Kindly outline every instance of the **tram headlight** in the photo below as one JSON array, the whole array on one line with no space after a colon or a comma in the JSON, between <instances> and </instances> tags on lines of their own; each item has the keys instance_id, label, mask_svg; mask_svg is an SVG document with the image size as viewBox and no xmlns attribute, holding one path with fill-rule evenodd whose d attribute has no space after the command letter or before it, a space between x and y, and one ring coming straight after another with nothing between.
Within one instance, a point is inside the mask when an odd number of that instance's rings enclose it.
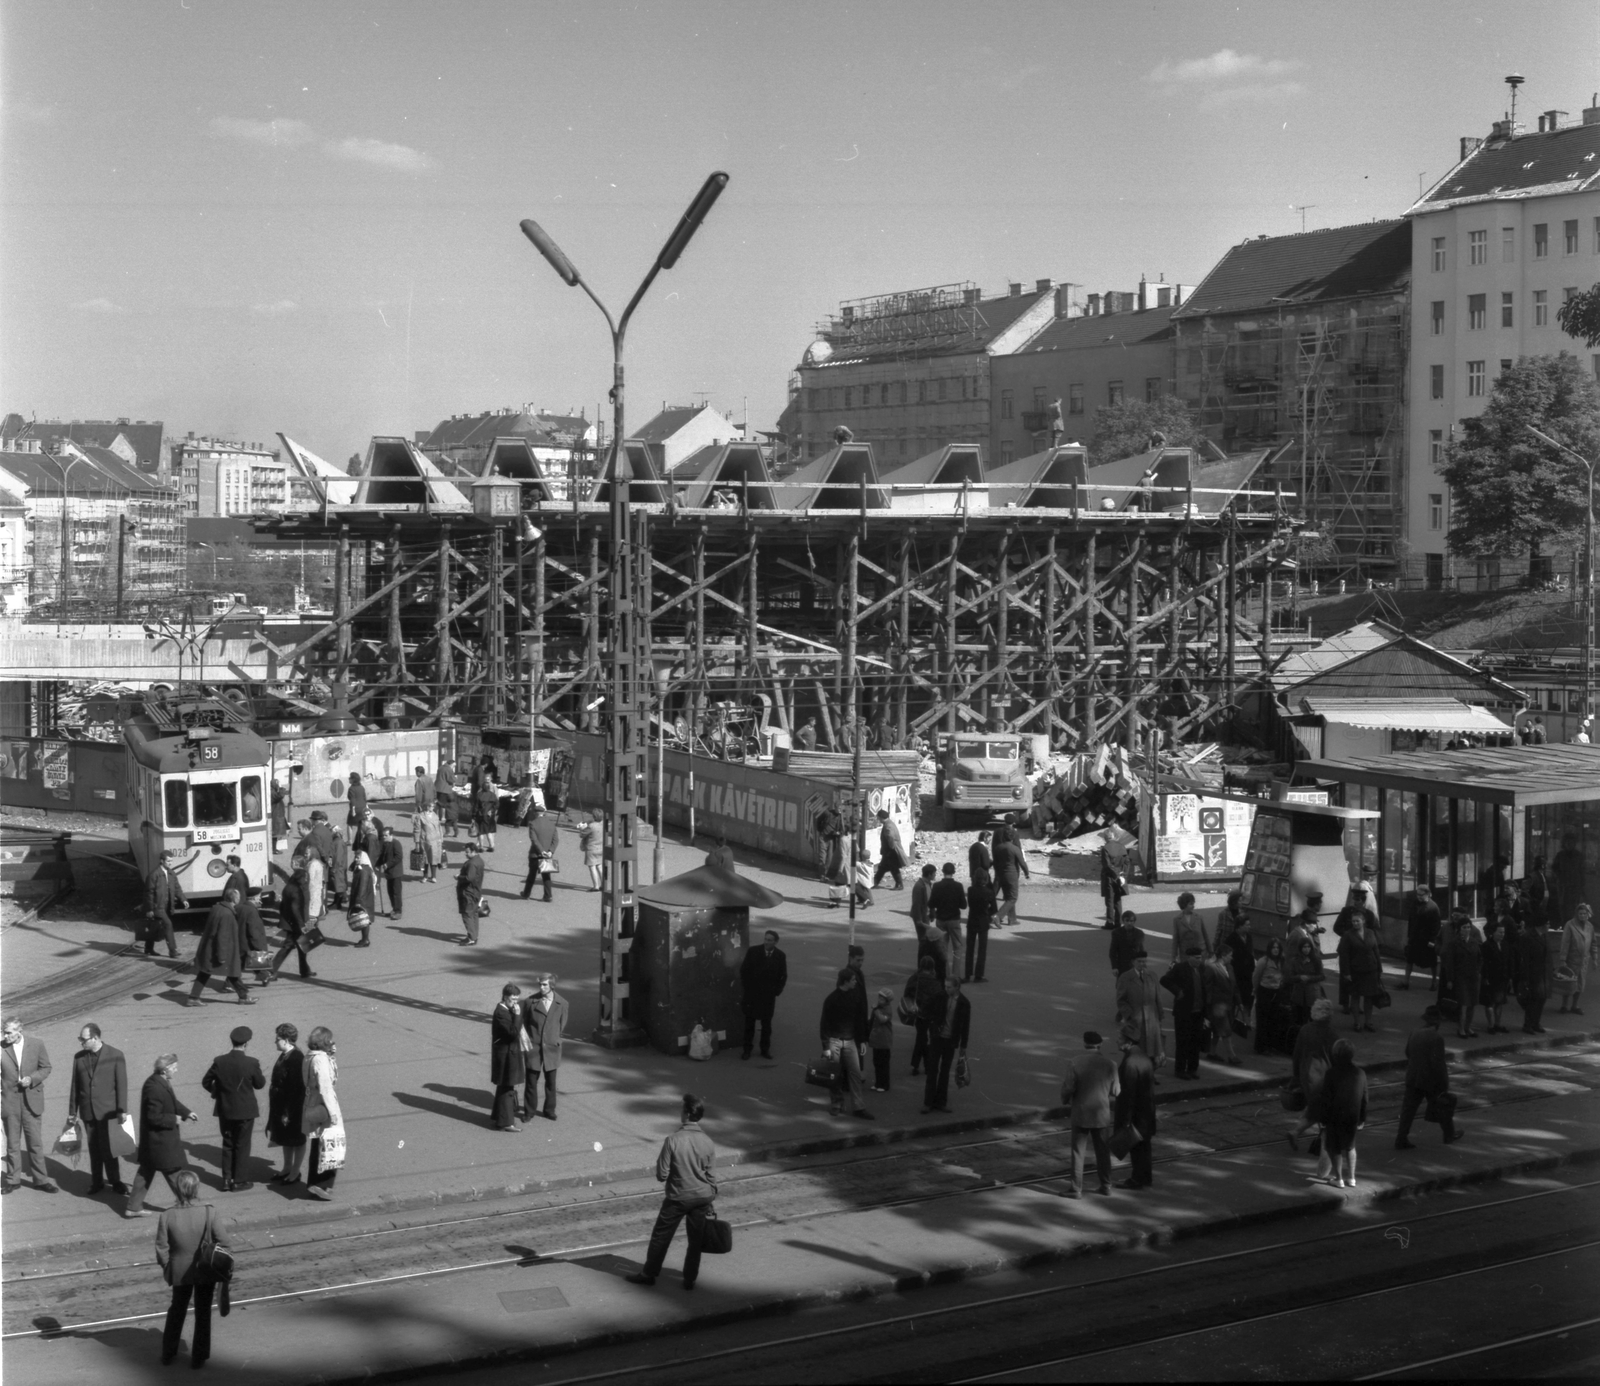
<instances>
[{"instance_id":1,"label":"tram headlight","mask_svg":"<svg viewBox=\"0 0 1600 1386\"><path fill-rule=\"evenodd\" d=\"M226 860L218 856L207 863L206 871L209 876L220 879L229 873Z\"/></svg>"}]
</instances>

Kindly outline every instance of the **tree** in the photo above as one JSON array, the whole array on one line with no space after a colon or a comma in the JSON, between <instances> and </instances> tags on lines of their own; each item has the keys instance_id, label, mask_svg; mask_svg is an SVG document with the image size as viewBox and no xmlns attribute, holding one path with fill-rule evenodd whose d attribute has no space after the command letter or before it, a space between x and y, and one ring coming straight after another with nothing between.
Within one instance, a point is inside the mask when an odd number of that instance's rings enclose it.
<instances>
[{"instance_id":1,"label":"tree","mask_svg":"<svg viewBox=\"0 0 1600 1386\"><path fill-rule=\"evenodd\" d=\"M1600 283L1586 290L1576 294L1561 305L1557 312L1558 323L1568 335L1583 341L1586 346L1592 348L1600 343Z\"/></svg>"},{"instance_id":2,"label":"tree","mask_svg":"<svg viewBox=\"0 0 1600 1386\"><path fill-rule=\"evenodd\" d=\"M1588 475L1575 461L1536 438L1528 429L1536 427L1587 458L1600 455L1600 394L1575 357L1563 352L1557 356L1525 358L1496 381L1487 407L1480 416L1462 421L1463 439L1448 446L1442 474L1452 493L1452 524L1447 540L1452 553L1476 557L1507 556L1528 549L1530 578L1541 575L1543 547L1569 539L1583 529Z\"/></svg>"},{"instance_id":3,"label":"tree","mask_svg":"<svg viewBox=\"0 0 1600 1386\"><path fill-rule=\"evenodd\" d=\"M1115 405L1097 408L1094 415L1094 431L1089 458L1091 465L1100 465L1149 450L1151 433L1159 431L1163 434L1167 445L1175 447L1191 447L1200 445L1202 435L1183 400L1174 396L1164 396L1152 402L1134 400Z\"/></svg>"}]
</instances>

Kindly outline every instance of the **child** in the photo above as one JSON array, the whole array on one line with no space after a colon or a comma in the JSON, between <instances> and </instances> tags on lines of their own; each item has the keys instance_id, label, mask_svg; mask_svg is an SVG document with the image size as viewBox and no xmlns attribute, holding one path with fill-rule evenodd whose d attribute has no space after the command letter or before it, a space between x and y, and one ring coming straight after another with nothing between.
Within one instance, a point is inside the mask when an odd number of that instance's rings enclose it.
<instances>
[{"instance_id":1,"label":"child","mask_svg":"<svg viewBox=\"0 0 1600 1386\"><path fill-rule=\"evenodd\" d=\"M891 989L883 988L877 992L877 1003L869 1017L869 1040L873 1055L874 1071L873 1092L887 1092L890 1087L890 1071L893 1025L893 994Z\"/></svg>"}]
</instances>

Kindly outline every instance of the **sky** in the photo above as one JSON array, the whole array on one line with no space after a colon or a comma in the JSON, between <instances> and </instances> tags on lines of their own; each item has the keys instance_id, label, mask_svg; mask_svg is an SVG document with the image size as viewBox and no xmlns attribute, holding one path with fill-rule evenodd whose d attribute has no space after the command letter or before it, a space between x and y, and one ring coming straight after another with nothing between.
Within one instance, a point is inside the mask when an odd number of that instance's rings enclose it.
<instances>
[{"instance_id":1,"label":"sky","mask_svg":"<svg viewBox=\"0 0 1600 1386\"><path fill-rule=\"evenodd\" d=\"M1460 135L1483 135L1507 107L1506 72L1523 73L1518 117L1560 107L1576 119L1600 86L1600 8L1590 0L1286 4L785 0L558 4L524 0L265 0L0 0L0 409L43 418L161 418L170 430L270 443L278 430L340 464L376 434L413 433L449 415L518 405L609 414L610 340L594 304L554 274L517 229L525 216L541 222L612 311L619 313L707 174L727 171L728 187L676 268L660 275L634 317L626 345L628 425L701 396L756 429L773 426L800 354L842 299L967 280L993 295L1046 276L1097 291L1134 288L1141 275L1192 284L1242 238L1314 228L1396 216L1454 163Z\"/></svg>"}]
</instances>

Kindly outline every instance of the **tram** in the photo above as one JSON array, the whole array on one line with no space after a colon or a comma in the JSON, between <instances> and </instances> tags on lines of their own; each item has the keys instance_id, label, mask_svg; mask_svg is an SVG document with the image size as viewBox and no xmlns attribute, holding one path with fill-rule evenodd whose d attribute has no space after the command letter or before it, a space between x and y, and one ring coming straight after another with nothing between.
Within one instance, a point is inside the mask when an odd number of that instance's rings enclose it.
<instances>
[{"instance_id":1,"label":"tram","mask_svg":"<svg viewBox=\"0 0 1600 1386\"><path fill-rule=\"evenodd\" d=\"M141 878L149 879L165 850L174 853L170 862L191 905L219 900L230 871L226 857L237 853L250 885L267 887L270 869L269 808L271 748L252 728L246 710L215 698L166 701L150 697L136 707L122 728L128 752L128 837Z\"/></svg>"}]
</instances>

